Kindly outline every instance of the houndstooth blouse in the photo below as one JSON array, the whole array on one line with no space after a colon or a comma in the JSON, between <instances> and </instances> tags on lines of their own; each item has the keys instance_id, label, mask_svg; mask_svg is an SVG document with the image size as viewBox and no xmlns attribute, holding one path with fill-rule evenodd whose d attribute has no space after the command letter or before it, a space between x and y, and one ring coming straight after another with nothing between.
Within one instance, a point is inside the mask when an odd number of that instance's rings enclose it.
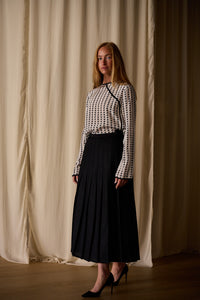
<instances>
[{"instance_id":1,"label":"houndstooth blouse","mask_svg":"<svg viewBox=\"0 0 200 300\"><path fill-rule=\"evenodd\" d=\"M135 141L135 132L136 110L136 93L133 86L129 84L117 84L114 88L110 82L103 84L96 88L95 88L88 93L86 101L85 118L85 124L82 132L79 153L73 172L73 175L78 175L83 155L85 144L90 133L100 134L103 133L111 133L118 129L122 129L124 134L123 141L123 150L122 157L114 177L126 179L133 178L134 157L135 147L134 143Z\"/></svg>"}]
</instances>

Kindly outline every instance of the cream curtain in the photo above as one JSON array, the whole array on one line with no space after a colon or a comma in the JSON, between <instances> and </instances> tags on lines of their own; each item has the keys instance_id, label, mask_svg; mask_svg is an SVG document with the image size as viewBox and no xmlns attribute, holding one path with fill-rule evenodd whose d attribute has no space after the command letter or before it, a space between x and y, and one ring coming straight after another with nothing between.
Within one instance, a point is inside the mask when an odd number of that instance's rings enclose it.
<instances>
[{"instance_id":1,"label":"cream curtain","mask_svg":"<svg viewBox=\"0 0 200 300\"><path fill-rule=\"evenodd\" d=\"M86 94L92 87L92 64L95 51L100 42L113 41L118 45L124 58L128 75L136 89L137 97L136 146L134 180L140 244L141 259L136 265L152 266L151 239L153 184L154 95L154 13L152 0L44 0L40 1L30 0L0 0L0 132L0 159L1 163L0 174L0 255L7 260L20 263L28 263L32 260L53 261L83 265L94 265L71 256L71 228L73 204L76 186L72 183L73 167L78 154L81 133L83 126Z\"/></svg>"},{"instance_id":2,"label":"cream curtain","mask_svg":"<svg viewBox=\"0 0 200 300\"><path fill-rule=\"evenodd\" d=\"M155 118L154 151L154 198L153 203L154 211L152 233L152 249L153 257L157 257L182 252L200 252L200 191L199 187L200 179L200 136L199 131L200 109L200 89L199 78L200 62L199 58L200 48L200 1L196 0L184 0L180 1L166 0L161 1L155 0L155 7Z\"/></svg>"}]
</instances>

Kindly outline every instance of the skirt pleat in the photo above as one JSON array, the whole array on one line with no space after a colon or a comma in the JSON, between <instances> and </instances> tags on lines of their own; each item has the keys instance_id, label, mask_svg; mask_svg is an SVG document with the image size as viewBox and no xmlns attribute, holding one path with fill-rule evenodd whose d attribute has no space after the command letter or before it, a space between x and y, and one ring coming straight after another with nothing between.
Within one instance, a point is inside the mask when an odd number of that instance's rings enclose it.
<instances>
[{"instance_id":1,"label":"skirt pleat","mask_svg":"<svg viewBox=\"0 0 200 300\"><path fill-rule=\"evenodd\" d=\"M71 249L72 255L89 261L105 263L114 262L133 262L140 259L139 250L138 234L134 195L133 180L131 179L122 187L116 190L114 182L115 178L115 174L122 156L123 146L123 132L118 130L116 132L105 134L91 134L87 140L85 146L81 164L74 203L72 227L72 243Z\"/></svg>"}]
</instances>

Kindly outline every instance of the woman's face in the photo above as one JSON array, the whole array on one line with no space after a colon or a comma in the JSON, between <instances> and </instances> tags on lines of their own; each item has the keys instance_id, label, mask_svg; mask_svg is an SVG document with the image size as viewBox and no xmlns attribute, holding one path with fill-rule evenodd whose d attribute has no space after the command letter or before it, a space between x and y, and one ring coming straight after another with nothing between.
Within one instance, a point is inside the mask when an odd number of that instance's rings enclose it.
<instances>
[{"instance_id":1,"label":"woman's face","mask_svg":"<svg viewBox=\"0 0 200 300\"><path fill-rule=\"evenodd\" d=\"M101 47L98 52L98 66L99 70L102 74L107 76L111 76L112 68L112 53L110 49L105 46L103 47Z\"/></svg>"}]
</instances>

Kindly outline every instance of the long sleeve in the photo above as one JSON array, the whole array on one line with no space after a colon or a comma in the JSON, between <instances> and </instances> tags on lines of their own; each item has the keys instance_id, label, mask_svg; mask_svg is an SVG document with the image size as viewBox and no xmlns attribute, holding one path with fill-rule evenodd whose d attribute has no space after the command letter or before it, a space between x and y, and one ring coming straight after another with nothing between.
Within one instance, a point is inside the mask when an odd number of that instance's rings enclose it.
<instances>
[{"instance_id":1,"label":"long sleeve","mask_svg":"<svg viewBox=\"0 0 200 300\"><path fill-rule=\"evenodd\" d=\"M135 134L136 112L136 94L134 89L132 85L126 85L124 88L121 102L122 124L123 131L124 135L123 142L123 148L122 157L115 175L115 177L120 178L126 179L133 178L134 158L135 144L134 146L135 138Z\"/></svg>"},{"instance_id":2,"label":"long sleeve","mask_svg":"<svg viewBox=\"0 0 200 300\"><path fill-rule=\"evenodd\" d=\"M77 158L74 168L72 177L74 175L78 175L80 170L80 167L83 155L86 142L89 134L87 133L86 128L87 119L88 111L87 113L88 107L88 103L89 93L91 92L89 92L86 100L85 117L85 122L83 130L81 136L80 146L79 151L78 158Z\"/></svg>"}]
</instances>

